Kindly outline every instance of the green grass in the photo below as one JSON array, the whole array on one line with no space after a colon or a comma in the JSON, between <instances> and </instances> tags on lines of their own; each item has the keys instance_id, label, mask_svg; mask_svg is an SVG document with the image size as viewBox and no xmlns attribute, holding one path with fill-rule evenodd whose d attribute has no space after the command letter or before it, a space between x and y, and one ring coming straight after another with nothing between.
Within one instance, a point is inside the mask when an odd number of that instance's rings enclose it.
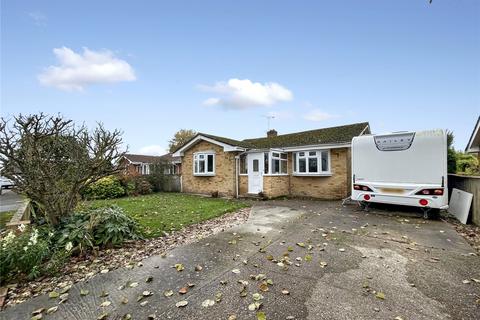
<instances>
[{"instance_id":1,"label":"green grass","mask_svg":"<svg viewBox=\"0 0 480 320\"><path fill-rule=\"evenodd\" d=\"M5 228L7 223L9 222L16 211L6 211L8 212L4 212L0 213L0 230L6 229Z\"/></svg>"},{"instance_id":2,"label":"green grass","mask_svg":"<svg viewBox=\"0 0 480 320\"><path fill-rule=\"evenodd\" d=\"M249 205L243 201L214 198L209 198L178 193L157 193L149 195L105 200L96 200L83 203L82 207L96 208L115 204L124 209L126 213L135 219L141 227L145 237L155 237L162 236L164 231L168 232L181 229L185 226L221 216L226 213L235 211Z\"/></svg>"}]
</instances>

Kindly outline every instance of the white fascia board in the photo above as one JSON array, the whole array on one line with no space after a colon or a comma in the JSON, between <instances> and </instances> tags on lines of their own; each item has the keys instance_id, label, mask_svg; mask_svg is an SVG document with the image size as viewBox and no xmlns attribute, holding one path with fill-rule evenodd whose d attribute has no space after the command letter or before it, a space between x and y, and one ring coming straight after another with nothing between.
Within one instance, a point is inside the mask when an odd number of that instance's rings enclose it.
<instances>
[{"instance_id":1,"label":"white fascia board","mask_svg":"<svg viewBox=\"0 0 480 320\"><path fill-rule=\"evenodd\" d=\"M244 151L246 149L237 146L233 146L204 136L203 135L199 135L193 139L188 143L180 149L175 152L172 156L176 157L178 156L182 156L184 155L184 151L188 149L198 141L203 140L220 146L223 147L225 153L226 152Z\"/></svg>"},{"instance_id":2,"label":"white fascia board","mask_svg":"<svg viewBox=\"0 0 480 320\"><path fill-rule=\"evenodd\" d=\"M480 147L478 146L474 146L474 141L480 139L478 136L480 133L480 116L478 120L470 138L467 146L465 150L465 152L470 153L475 153L479 152Z\"/></svg>"}]
</instances>

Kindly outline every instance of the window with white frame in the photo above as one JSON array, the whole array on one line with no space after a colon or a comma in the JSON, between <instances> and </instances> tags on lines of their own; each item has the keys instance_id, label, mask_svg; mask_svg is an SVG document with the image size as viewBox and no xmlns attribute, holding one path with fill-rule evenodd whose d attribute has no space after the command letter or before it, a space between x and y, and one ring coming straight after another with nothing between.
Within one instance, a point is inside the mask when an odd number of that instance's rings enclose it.
<instances>
[{"instance_id":1,"label":"window with white frame","mask_svg":"<svg viewBox=\"0 0 480 320\"><path fill-rule=\"evenodd\" d=\"M315 150L313 151L302 151L293 153L293 170L294 174L316 175L323 174L330 174L330 150Z\"/></svg>"},{"instance_id":2,"label":"window with white frame","mask_svg":"<svg viewBox=\"0 0 480 320\"><path fill-rule=\"evenodd\" d=\"M287 154L285 153L275 152L271 152L271 174L287 174Z\"/></svg>"},{"instance_id":3,"label":"window with white frame","mask_svg":"<svg viewBox=\"0 0 480 320\"><path fill-rule=\"evenodd\" d=\"M213 153L195 153L194 156L193 167L194 165L194 174L197 175L214 175L215 173L215 154Z\"/></svg>"}]
</instances>

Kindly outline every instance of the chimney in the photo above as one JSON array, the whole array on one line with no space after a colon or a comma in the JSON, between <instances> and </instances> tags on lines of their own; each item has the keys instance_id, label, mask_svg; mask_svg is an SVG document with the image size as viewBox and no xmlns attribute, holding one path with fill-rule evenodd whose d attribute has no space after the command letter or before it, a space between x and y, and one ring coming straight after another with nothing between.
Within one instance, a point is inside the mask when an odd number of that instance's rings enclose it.
<instances>
[{"instance_id":1,"label":"chimney","mask_svg":"<svg viewBox=\"0 0 480 320\"><path fill-rule=\"evenodd\" d=\"M278 134L276 130L272 129L268 131L267 132L267 136L268 138L272 137L276 137Z\"/></svg>"}]
</instances>

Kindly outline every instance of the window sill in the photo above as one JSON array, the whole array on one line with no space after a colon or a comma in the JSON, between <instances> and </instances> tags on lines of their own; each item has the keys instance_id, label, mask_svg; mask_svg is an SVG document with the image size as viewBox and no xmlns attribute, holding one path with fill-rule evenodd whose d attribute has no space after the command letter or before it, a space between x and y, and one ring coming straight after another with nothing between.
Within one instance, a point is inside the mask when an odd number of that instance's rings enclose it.
<instances>
[{"instance_id":1,"label":"window sill","mask_svg":"<svg viewBox=\"0 0 480 320\"><path fill-rule=\"evenodd\" d=\"M201 177L212 177L216 175L213 173L208 173L202 174L196 173L198 174L194 174L194 176Z\"/></svg>"},{"instance_id":2,"label":"window sill","mask_svg":"<svg viewBox=\"0 0 480 320\"><path fill-rule=\"evenodd\" d=\"M332 173L328 172L329 173L325 172L327 173L296 173L292 174L292 176L301 177L327 177L332 176Z\"/></svg>"},{"instance_id":3,"label":"window sill","mask_svg":"<svg viewBox=\"0 0 480 320\"><path fill-rule=\"evenodd\" d=\"M284 173L282 174L265 174L262 176L267 176L267 177L271 176L275 177L276 176L289 176L289 175L288 173Z\"/></svg>"},{"instance_id":4,"label":"window sill","mask_svg":"<svg viewBox=\"0 0 480 320\"><path fill-rule=\"evenodd\" d=\"M246 173L241 173L238 175L243 176L248 176L248 174Z\"/></svg>"}]
</instances>

